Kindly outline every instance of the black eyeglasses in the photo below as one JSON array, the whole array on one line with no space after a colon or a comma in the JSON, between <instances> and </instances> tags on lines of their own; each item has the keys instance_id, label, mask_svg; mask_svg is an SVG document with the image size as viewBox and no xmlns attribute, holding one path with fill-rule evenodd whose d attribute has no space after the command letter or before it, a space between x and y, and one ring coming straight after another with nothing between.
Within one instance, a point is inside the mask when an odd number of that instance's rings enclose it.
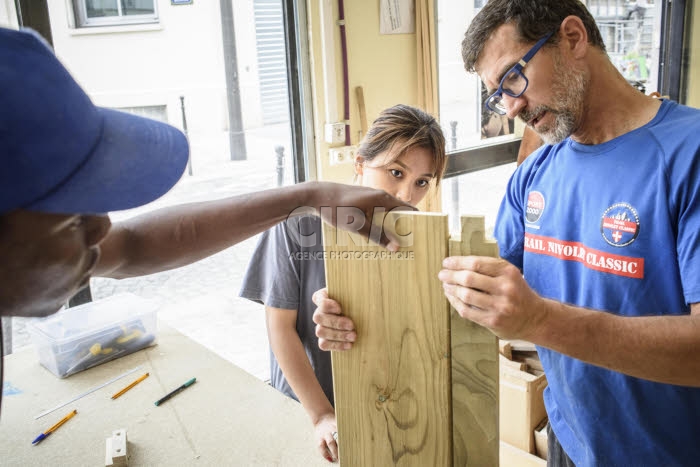
<instances>
[{"instance_id":1,"label":"black eyeglasses","mask_svg":"<svg viewBox=\"0 0 700 467\"><path fill-rule=\"evenodd\" d=\"M527 77L521 72L525 66L554 33L553 31L542 38L523 56L521 60L506 73L501 80L498 89L486 99L485 105L488 109L501 115L506 115L506 109L502 102L503 94L516 98L521 96L526 90L529 83Z\"/></svg>"}]
</instances>

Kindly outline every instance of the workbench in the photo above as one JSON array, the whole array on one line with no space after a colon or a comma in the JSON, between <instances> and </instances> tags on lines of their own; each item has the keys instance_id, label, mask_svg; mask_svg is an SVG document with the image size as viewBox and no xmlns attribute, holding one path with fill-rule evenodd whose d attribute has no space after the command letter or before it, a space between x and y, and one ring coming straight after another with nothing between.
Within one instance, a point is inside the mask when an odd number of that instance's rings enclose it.
<instances>
[{"instance_id":1,"label":"workbench","mask_svg":"<svg viewBox=\"0 0 700 467\"><path fill-rule=\"evenodd\" d=\"M5 394L0 415L0 458L3 465L105 465L106 440L116 429L127 429L129 466L154 465L329 466L316 451L312 425L300 404L286 397L268 385L160 322L157 345L62 379L56 377L38 363L37 355L31 347L5 357L4 364ZM139 370L37 420L35 416L138 366ZM35 437L75 408L79 413L35 447L31 443ZM195 376L197 382L157 408L153 402ZM151 375L116 400L111 400L111 396L146 372Z\"/></svg>"}]
</instances>

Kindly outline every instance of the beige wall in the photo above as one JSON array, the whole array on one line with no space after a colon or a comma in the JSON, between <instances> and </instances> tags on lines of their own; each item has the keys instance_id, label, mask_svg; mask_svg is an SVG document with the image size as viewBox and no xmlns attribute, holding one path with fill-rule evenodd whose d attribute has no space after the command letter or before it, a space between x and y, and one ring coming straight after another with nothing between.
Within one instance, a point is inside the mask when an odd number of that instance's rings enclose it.
<instances>
[{"instance_id":1,"label":"beige wall","mask_svg":"<svg viewBox=\"0 0 700 467\"><path fill-rule=\"evenodd\" d=\"M689 64L688 87L688 98L687 105L698 108L700 108L700 4L693 5L691 2L692 14L691 32L689 38Z\"/></svg>"},{"instance_id":2,"label":"beige wall","mask_svg":"<svg viewBox=\"0 0 700 467\"><path fill-rule=\"evenodd\" d=\"M357 86L363 86L368 125L373 121L382 109L399 103L417 105L416 52L416 34L379 35L379 2L351 1L345 3L345 12L349 73L351 143L358 144L359 114L355 92ZM320 27L320 0L308 0L312 76L314 119L316 138L315 150L317 158L318 179L350 183L353 174L351 165L329 166L328 144L324 142L325 107L321 58ZM340 59L340 44L338 39L336 49L337 59L336 67L338 82L342 83L342 69ZM337 89L338 111L342 118L343 106L342 84ZM336 9L338 2L333 2Z\"/></svg>"}]
</instances>

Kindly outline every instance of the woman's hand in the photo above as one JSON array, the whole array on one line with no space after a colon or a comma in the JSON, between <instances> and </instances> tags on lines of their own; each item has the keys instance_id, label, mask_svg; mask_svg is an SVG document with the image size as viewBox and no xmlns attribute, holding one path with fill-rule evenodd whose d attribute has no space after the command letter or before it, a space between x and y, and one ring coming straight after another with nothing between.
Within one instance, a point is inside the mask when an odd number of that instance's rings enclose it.
<instances>
[{"instance_id":1,"label":"woman's hand","mask_svg":"<svg viewBox=\"0 0 700 467\"><path fill-rule=\"evenodd\" d=\"M318 344L322 350L349 350L358 335L355 331L354 324L350 318L343 316L341 308L337 301L328 298L328 293L326 288L319 290L313 294L312 299L317 308L313 315L313 320L316 325L316 334L319 339Z\"/></svg>"},{"instance_id":2,"label":"woman's hand","mask_svg":"<svg viewBox=\"0 0 700 467\"><path fill-rule=\"evenodd\" d=\"M337 462L338 458L337 431L337 425L335 413L331 412L322 416L314 423L317 446L319 451L324 458L330 462Z\"/></svg>"}]
</instances>

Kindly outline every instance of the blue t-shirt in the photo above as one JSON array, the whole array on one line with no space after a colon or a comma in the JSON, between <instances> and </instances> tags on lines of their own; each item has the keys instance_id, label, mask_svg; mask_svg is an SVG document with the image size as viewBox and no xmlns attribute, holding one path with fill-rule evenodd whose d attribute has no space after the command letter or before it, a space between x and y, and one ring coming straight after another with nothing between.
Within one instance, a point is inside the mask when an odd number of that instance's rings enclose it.
<instances>
[{"instance_id":1,"label":"blue t-shirt","mask_svg":"<svg viewBox=\"0 0 700 467\"><path fill-rule=\"evenodd\" d=\"M700 111L665 100L654 119L646 125L601 145L581 145L569 139L555 146L546 146L528 158L512 177L500 209L495 233L502 257L522 269L526 281L539 295L567 303L624 316L689 315L691 303L700 302L700 259L693 258L700 249ZM548 379L545 402L553 431L576 466L687 466L700 464L700 389L651 382L588 364L539 346L538 350Z\"/></svg>"}]
</instances>

